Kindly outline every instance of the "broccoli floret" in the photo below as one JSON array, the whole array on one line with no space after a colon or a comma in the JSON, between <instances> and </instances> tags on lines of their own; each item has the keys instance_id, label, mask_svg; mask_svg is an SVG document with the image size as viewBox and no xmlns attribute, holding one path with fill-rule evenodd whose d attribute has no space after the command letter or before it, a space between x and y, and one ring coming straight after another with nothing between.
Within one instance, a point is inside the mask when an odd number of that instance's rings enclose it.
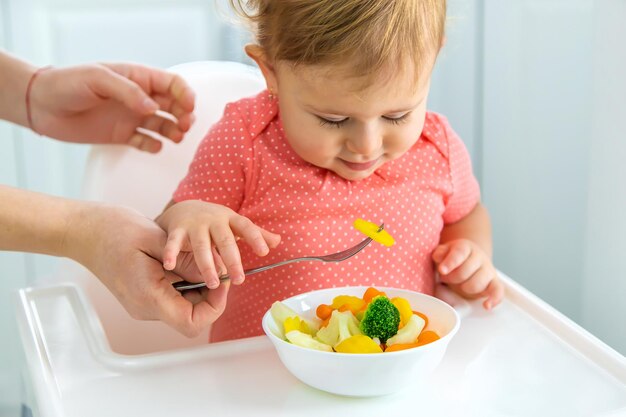
<instances>
[{"instance_id":1,"label":"broccoli floret","mask_svg":"<svg viewBox=\"0 0 626 417\"><path fill-rule=\"evenodd\" d=\"M332 314L327 326L319 330L316 335L316 338L320 341L333 347L340 343L344 340L352 336L361 334L359 327L359 323L351 311L340 312L336 310L332 312Z\"/></svg>"},{"instance_id":2,"label":"broccoli floret","mask_svg":"<svg viewBox=\"0 0 626 417\"><path fill-rule=\"evenodd\" d=\"M373 299L368 306L364 314L360 324L360 328L364 334L372 338L379 338L381 342L385 343L387 339L393 336L398 332L398 328L400 321L400 314L398 309L386 296L378 296Z\"/></svg>"}]
</instances>

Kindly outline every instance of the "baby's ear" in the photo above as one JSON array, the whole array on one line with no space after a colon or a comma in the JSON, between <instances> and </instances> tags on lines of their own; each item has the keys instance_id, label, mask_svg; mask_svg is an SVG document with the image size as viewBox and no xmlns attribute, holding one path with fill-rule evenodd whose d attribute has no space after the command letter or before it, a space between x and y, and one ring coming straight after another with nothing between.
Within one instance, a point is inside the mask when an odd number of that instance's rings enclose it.
<instances>
[{"instance_id":1,"label":"baby's ear","mask_svg":"<svg viewBox=\"0 0 626 417\"><path fill-rule=\"evenodd\" d=\"M253 60L254 60L259 67L266 81L268 91L277 91L277 83L275 71L274 66L265 52L265 51L260 45L254 44L247 44L244 49L247 55Z\"/></svg>"}]
</instances>

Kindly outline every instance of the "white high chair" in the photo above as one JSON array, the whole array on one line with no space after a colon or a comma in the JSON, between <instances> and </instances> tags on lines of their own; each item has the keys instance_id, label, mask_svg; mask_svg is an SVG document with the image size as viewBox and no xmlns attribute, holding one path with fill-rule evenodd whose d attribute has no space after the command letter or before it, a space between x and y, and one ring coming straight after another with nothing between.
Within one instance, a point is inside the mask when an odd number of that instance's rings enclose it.
<instances>
[{"instance_id":1,"label":"white high chair","mask_svg":"<svg viewBox=\"0 0 626 417\"><path fill-rule=\"evenodd\" d=\"M196 122L180 145L166 142L158 155L149 154L126 147L95 146L89 155L83 189L84 199L101 201L134 208L151 218L156 217L169 201L175 188L186 172L198 144L213 123L221 117L225 104L243 97L253 95L265 87L264 81L258 69L242 64L233 62L204 61L183 64L169 69L179 74L187 81L196 93ZM83 289L99 315L113 351L125 354L137 354L174 349L207 342L208 333L189 340L163 323L133 320L108 290L91 273L76 265L63 272L62 280L75 282Z\"/></svg>"}]
</instances>

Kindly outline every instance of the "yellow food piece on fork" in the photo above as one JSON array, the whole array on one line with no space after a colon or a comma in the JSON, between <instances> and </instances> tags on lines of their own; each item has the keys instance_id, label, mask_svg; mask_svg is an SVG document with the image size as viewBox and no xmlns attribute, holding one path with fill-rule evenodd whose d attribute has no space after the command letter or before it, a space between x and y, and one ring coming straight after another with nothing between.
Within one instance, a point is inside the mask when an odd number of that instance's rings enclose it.
<instances>
[{"instance_id":1,"label":"yellow food piece on fork","mask_svg":"<svg viewBox=\"0 0 626 417\"><path fill-rule=\"evenodd\" d=\"M355 228L362 233L371 238L371 239L388 247L392 246L395 242L392 236L385 230L379 231L380 226L374 223L361 219L356 219L353 224Z\"/></svg>"}]
</instances>

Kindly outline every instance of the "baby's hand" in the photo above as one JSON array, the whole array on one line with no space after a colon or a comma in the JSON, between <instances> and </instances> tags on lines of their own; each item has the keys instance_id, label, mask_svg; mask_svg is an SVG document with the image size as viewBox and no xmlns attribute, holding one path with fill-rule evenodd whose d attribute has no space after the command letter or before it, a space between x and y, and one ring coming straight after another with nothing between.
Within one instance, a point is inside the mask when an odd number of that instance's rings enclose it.
<instances>
[{"instance_id":1,"label":"baby's hand","mask_svg":"<svg viewBox=\"0 0 626 417\"><path fill-rule=\"evenodd\" d=\"M280 236L258 227L247 218L238 214L229 208L221 205L194 200L189 200L175 204L168 208L158 217L157 222L168 234L167 242L163 254L163 262L165 270L171 270L175 268L178 254L182 251L191 251L203 278L209 288L213 289L219 286L219 275L227 272L234 284L241 284L244 280L244 274L239 251L236 241L240 238L252 247L255 253L260 256L264 256L269 253L269 249L277 246L280 241Z\"/></svg>"},{"instance_id":2,"label":"baby's hand","mask_svg":"<svg viewBox=\"0 0 626 417\"><path fill-rule=\"evenodd\" d=\"M442 282L447 284L458 293L467 298L487 297L482 306L489 310L501 302L504 295L504 288L488 255L475 243L466 239L458 239L440 245L433 251L432 258L435 263Z\"/></svg>"}]
</instances>

